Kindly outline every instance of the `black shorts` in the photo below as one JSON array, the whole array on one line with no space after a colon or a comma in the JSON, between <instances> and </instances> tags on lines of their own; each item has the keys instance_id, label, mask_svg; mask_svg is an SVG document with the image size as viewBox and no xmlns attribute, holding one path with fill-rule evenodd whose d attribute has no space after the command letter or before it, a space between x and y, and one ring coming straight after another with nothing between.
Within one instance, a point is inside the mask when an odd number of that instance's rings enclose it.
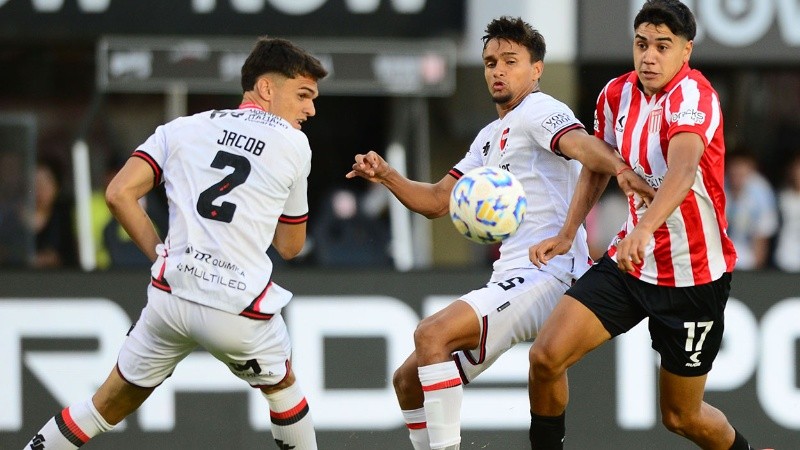
<instances>
[{"instance_id":1,"label":"black shorts","mask_svg":"<svg viewBox=\"0 0 800 450\"><path fill-rule=\"evenodd\" d=\"M730 290L731 274L727 273L717 280L706 284L687 287L665 287L647 283L619 270L616 263L609 256L605 255L565 293L581 302L593 312L613 337L628 331L645 318L649 318L649 328L653 349L660 353L662 367L672 373L683 376L699 376L709 372L720 347L724 329L724 311Z\"/></svg>"}]
</instances>

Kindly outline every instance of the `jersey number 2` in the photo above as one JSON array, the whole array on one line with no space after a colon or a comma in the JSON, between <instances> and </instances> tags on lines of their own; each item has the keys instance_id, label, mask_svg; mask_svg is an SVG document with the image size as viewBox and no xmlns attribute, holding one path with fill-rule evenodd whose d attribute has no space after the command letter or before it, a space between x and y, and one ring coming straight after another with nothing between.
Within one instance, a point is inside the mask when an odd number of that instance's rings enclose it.
<instances>
[{"instance_id":1,"label":"jersey number 2","mask_svg":"<svg viewBox=\"0 0 800 450\"><path fill-rule=\"evenodd\" d=\"M244 183L251 171L251 167L250 163L246 157L222 151L218 151L214 159L211 164L212 168L223 169L231 166L234 170L217 183L209 187L200 194L196 206L198 212L202 217L227 223L231 222L237 206L232 202L222 201L220 205L216 205L212 202L222 196L226 195L234 188Z\"/></svg>"}]
</instances>

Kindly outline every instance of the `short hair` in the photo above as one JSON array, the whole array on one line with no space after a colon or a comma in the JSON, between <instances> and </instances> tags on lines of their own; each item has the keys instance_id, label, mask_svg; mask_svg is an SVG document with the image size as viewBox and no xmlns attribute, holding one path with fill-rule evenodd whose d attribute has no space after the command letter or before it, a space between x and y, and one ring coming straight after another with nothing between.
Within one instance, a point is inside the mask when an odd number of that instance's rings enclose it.
<instances>
[{"instance_id":1,"label":"short hair","mask_svg":"<svg viewBox=\"0 0 800 450\"><path fill-rule=\"evenodd\" d=\"M519 18L515 18L507 16L503 16L493 20L486 26L485 35L482 37L484 50L491 39L502 39L516 43L527 48L533 62L544 60L546 49L545 40L541 33L535 29L528 23Z\"/></svg>"},{"instance_id":2,"label":"short hair","mask_svg":"<svg viewBox=\"0 0 800 450\"><path fill-rule=\"evenodd\" d=\"M241 85L244 92L254 89L256 81L260 76L270 73L277 73L289 78L294 78L298 76L306 76L316 80L324 78L328 73L319 60L303 49L285 39L264 37L260 37L241 68Z\"/></svg>"},{"instance_id":3,"label":"short hair","mask_svg":"<svg viewBox=\"0 0 800 450\"><path fill-rule=\"evenodd\" d=\"M649 23L657 26L662 25L666 25L670 30L674 34L682 37L689 41L694 40L696 33L696 24L694 16L691 10L684 4L677 0L647 0L637 15L634 20L634 29L638 28L642 23Z\"/></svg>"}]
</instances>

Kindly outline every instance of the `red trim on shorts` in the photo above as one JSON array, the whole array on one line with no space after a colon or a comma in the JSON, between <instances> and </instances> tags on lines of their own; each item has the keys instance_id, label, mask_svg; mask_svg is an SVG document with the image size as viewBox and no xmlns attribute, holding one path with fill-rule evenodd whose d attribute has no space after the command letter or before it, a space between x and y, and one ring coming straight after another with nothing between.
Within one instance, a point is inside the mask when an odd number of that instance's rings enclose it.
<instances>
[{"instance_id":1,"label":"red trim on shorts","mask_svg":"<svg viewBox=\"0 0 800 450\"><path fill-rule=\"evenodd\" d=\"M473 357L471 351L464 351L464 354L471 364L476 365L481 364L485 361L486 353L486 344L488 332L488 316L482 316L482 328L481 339L479 345L479 355L477 360Z\"/></svg>"}]
</instances>

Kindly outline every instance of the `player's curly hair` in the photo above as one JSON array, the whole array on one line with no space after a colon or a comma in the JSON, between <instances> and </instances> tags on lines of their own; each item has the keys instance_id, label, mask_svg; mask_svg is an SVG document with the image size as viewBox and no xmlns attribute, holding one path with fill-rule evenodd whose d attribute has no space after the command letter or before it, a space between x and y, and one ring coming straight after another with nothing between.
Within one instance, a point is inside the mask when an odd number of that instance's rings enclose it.
<instances>
[{"instance_id":1,"label":"player's curly hair","mask_svg":"<svg viewBox=\"0 0 800 450\"><path fill-rule=\"evenodd\" d=\"M315 80L323 79L328 73L319 60L300 47L287 40L278 38L260 37L241 68L241 85L244 92L254 89L256 80L261 76L268 73L278 73L288 78L294 78L300 75L309 77Z\"/></svg>"},{"instance_id":2,"label":"player's curly hair","mask_svg":"<svg viewBox=\"0 0 800 450\"><path fill-rule=\"evenodd\" d=\"M527 48L531 56L531 60L534 62L543 60L546 52L546 47L544 38L540 32L532 27L531 25L520 18L515 18L508 16L503 16L493 20L486 27L485 34L482 38L484 50L491 39L501 39L513 42L523 46Z\"/></svg>"},{"instance_id":3,"label":"player's curly hair","mask_svg":"<svg viewBox=\"0 0 800 450\"><path fill-rule=\"evenodd\" d=\"M638 28L642 23L649 23L657 26L662 25L666 25L674 35L680 36L690 41L694 39L696 34L696 24L694 16L691 10L684 4L677 0L647 0L643 7L636 16L634 20L634 29Z\"/></svg>"}]
</instances>

